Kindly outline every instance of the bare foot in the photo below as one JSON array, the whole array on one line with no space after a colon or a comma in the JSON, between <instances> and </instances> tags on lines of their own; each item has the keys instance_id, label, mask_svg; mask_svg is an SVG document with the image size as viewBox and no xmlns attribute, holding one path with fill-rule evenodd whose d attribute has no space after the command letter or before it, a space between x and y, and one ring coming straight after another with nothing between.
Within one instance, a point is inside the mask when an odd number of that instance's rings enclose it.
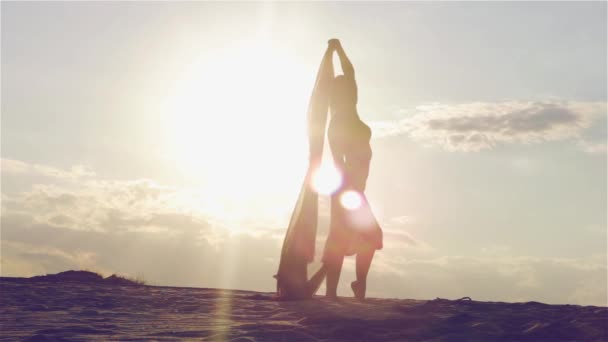
<instances>
[{"instance_id":1,"label":"bare foot","mask_svg":"<svg viewBox=\"0 0 608 342\"><path fill-rule=\"evenodd\" d=\"M325 295L325 299L326 298L332 301L338 301L337 291L326 291Z\"/></svg>"},{"instance_id":2,"label":"bare foot","mask_svg":"<svg viewBox=\"0 0 608 342\"><path fill-rule=\"evenodd\" d=\"M341 302L341 301L337 295L326 295L326 298L331 301L336 302Z\"/></svg>"},{"instance_id":3,"label":"bare foot","mask_svg":"<svg viewBox=\"0 0 608 342\"><path fill-rule=\"evenodd\" d=\"M354 295L358 300L363 301L365 298L365 294L366 288L365 284L361 284L357 281L353 281L351 284L351 288L353 291Z\"/></svg>"}]
</instances>

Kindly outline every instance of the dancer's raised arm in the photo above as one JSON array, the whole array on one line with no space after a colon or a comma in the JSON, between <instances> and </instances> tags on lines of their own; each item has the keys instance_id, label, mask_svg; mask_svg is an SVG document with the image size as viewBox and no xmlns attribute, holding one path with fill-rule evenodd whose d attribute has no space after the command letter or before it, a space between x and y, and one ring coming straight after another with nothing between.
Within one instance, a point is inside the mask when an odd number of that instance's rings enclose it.
<instances>
[{"instance_id":1,"label":"dancer's raised arm","mask_svg":"<svg viewBox=\"0 0 608 342\"><path fill-rule=\"evenodd\" d=\"M346 54L338 39L331 39L328 44L337 52L341 65L342 70L344 74L344 76L350 78L354 80L355 76L354 75L354 68L352 64Z\"/></svg>"}]
</instances>

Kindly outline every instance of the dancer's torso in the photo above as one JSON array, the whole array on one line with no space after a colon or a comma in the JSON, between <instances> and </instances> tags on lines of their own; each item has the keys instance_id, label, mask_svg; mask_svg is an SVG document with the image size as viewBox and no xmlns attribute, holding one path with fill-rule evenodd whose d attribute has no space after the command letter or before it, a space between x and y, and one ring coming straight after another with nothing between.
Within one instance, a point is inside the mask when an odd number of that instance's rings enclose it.
<instances>
[{"instance_id":1,"label":"dancer's torso","mask_svg":"<svg viewBox=\"0 0 608 342\"><path fill-rule=\"evenodd\" d=\"M332 115L328 129L328 139L332 142L345 145L347 149L346 153L351 152L349 147L352 147L353 150L361 145L369 144L371 137L371 129L360 119L356 113L349 113L347 114L337 113Z\"/></svg>"},{"instance_id":2,"label":"dancer's torso","mask_svg":"<svg viewBox=\"0 0 608 342\"><path fill-rule=\"evenodd\" d=\"M364 191L369 171L369 166L372 155L370 144L371 134L371 130L368 125L361 121L356 113L348 113L352 115L332 115L328 129L328 138L334 158L344 161L344 176L350 185L360 191Z\"/></svg>"}]
</instances>

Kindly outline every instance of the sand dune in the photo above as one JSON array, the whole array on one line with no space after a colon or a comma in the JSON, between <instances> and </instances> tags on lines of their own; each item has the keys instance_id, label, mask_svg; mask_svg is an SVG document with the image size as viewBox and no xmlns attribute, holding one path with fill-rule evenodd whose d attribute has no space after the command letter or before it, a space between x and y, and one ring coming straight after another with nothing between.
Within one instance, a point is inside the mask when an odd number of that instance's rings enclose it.
<instances>
[{"instance_id":1,"label":"sand dune","mask_svg":"<svg viewBox=\"0 0 608 342\"><path fill-rule=\"evenodd\" d=\"M452 301L441 299L426 301L391 299L369 299L363 304L348 298L333 303L320 297L311 300L286 302L274 300L271 293L195 288L123 285L91 279L85 281L43 278L0 278L0 339L8 341L20 340L35 341L73 341L108 340L131 341L148 340L163 341L186 340L211 341L490 341L503 340L526 341L608 341L608 307L564 305L548 305L535 302L519 303L481 302L469 300Z\"/></svg>"}]
</instances>

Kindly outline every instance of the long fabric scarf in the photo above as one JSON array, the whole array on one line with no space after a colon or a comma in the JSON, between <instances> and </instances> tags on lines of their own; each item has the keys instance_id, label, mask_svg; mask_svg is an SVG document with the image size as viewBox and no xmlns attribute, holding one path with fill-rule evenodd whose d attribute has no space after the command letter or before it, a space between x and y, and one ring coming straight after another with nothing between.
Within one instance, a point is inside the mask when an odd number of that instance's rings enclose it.
<instances>
[{"instance_id":1,"label":"long fabric scarf","mask_svg":"<svg viewBox=\"0 0 608 342\"><path fill-rule=\"evenodd\" d=\"M307 116L309 147L309 163L307 172L284 239L278 271L276 276L277 282L277 293L279 297L287 299L299 299L311 296L310 292L307 287L308 278L307 271L307 265L314 260L315 245L318 216L318 195L311 185L312 178L315 171L321 163L329 105L329 87L334 76L331 51L328 50L322 60L309 103Z\"/></svg>"}]
</instances>

